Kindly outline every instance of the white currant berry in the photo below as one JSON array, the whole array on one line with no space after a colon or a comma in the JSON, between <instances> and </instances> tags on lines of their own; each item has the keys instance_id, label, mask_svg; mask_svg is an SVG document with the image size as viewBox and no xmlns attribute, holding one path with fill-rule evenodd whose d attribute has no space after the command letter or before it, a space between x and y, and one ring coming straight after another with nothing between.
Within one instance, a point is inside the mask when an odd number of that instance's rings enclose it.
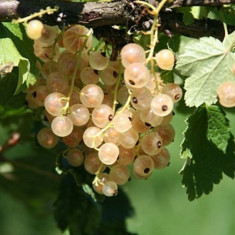
<instances>
[{"instance_id":1,"label":"white currant berry","mask_svg":"<svg viewBox=\"0 0 235 235\"><path fill-rule=\"evenodd\" d=\"M217 91L217 95L218 95L219 102L222 106L230 108L231 107L235 107L235 82L227 81L229 82L225 82L220 85Z\"/></svg>"},{"instance_id":2,"label":"white currant berry","mask_svg":"<svg viewBox=\"0 0 235 235\"><path fill-rule=\"evenodd\" d=\"M157 94L159 95L154 96L151 102L151 108L155 115L161 116L162 117L166 116L172 112L173 108L173 100L168 95L164 94Z\"/></svg>"},{"instance_id":3,"label":"white currant berry","mask_svg":"<svg viewBox=\"0 0 235 235\"><path fill-rule=\"evenodd\" d=\"M145 61L145 52L143 48L139 45L135 43L130 43L126 45L122 48L120 55L121 53L121 60L124 67L126 67L131 64L134 63L144 63Z\"/></svg>"},{"instance_id":4,"label":"white currant berry","mask_svg":"<svg viewBox=\"0 0 235 235\"><path fill-rule=\"evenodd\" d=\"M159 68L163 69L164 70L171 70L173 68L175 61L174 53L170 50L168 49L164 49L160 51L155 55L156 62Z\"/></svg>"},{"instance_id":5,"label":"white currant berry","mask_svg":"<svg viewBox=\"0 0 235 235\"><path fill-rule=\"evenodd\" d=\"M35 40L39 39L42 35L42 34L44 27L43 23L41 21L37 20L32 20L27 24L26 29L26 33L29 38Z\"/></svg>"}]
</instances>

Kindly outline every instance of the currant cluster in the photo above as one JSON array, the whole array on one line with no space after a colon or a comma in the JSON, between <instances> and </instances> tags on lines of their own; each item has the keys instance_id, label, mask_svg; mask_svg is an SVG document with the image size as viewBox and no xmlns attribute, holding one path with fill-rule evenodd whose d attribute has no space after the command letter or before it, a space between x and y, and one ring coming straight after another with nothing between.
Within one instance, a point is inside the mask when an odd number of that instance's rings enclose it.
<instances>
[{"instance_id":1,"label":"currant cluster","mask_svg":"<svg viewBox=\"0 0 235 235\"><path fill-rule=\"evenodd\" d=\"M165 70L171 70L174 65L174 54L168 49L159 51L152 60L156 65L156 70L150 70L146 64L146 53L140 45L133 43L127 44L121 51L117 61L110 61L106 45L99 50L100 45L92 49L92 32L82 25L75 25L63 32L59 33L57 27L47 26L37 22L30 22L27 26L27 35L34 40L34 53L43 63L39 64L40 74L36 84L27 89L27 101L31 108L45 107L45 115L48 121L48 126L40 130L37 136L38 142L45 148L53 148L59 141L64 143L68 148L64 155L70 165L77 168L83 164L87 172L94 175L93 187L96 192L108 196L116 195L119 185L126 184L130 177L130 165L132 164L133 175L141 179L147 179L155 169L163 169L170 163L170 154L165 147L173 141L176 132L171 124L174 103L178 102L182 97L182 91L179 85L172 83L164 84L159 75L158 68Z\"/></svg>"}]
</instances>

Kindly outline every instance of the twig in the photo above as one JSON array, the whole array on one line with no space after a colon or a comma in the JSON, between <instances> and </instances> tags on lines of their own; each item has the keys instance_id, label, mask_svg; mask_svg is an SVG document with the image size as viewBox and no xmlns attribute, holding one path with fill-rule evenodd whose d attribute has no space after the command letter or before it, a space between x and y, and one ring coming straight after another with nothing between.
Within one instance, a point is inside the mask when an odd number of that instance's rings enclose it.
<instances>
[{"instance_id":1,"label":"twig","mask_svg":"<svg viewBox=\"0 0 235 235\"><path fill-rule=\"evenodd\" d=\"M6 158L2 155L0 155L0 162L7 162L13 165L13 166L21 168L32 172L39 175L44 176L51 179L58 181L61 178L58 175L50 173L50 172L39 169L31 165L18 161L14 160L10 160Z\"/></svg>"},{"instance_id":2,"label":"twig","mask_svg":"<svg viewBox=\"0 0 235 235\"><path fill-rule=\"evenodd\" d=\"M14 147L15 145L19 143L20 139L20 134L18 132L14 132L9 139L9 140L6 141L4 145L3 143L3 146L0 146L0 154L1 154L10 148Z\"/></svg>"}]
</instances>

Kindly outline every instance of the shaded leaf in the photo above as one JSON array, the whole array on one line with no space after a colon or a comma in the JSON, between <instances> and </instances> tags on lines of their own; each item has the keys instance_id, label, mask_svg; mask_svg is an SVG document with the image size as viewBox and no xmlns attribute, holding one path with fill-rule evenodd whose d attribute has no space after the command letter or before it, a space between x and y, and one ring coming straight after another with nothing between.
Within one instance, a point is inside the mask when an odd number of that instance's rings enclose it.
<instances>
[{"instance_id":1,"label":"shaded leaf","mask_svg":"<svg viewBox=\"0 0 235 235\"><path fill-rule=\"evenodd\" d=\"M66 176L62 182L60 192L54 204L54 215L57 222L58 226L62 231L69 230L71 235L93 235L98 228L100 224L101 218L101 211L99 205L93 202L91 198L86 194L84 192L81 187L77 187L74 180L71 176Z\"/></svg>"},{"instance_id":2,"label":"shaded leaf","mask_svg":"<svg viewBox=\"0 0 235 235\"><path fill-rule=\"evenodd\" d=\"M132 206L130 201L125 193L120 189L119 188L118 195L108 199L107 196L102 204L102 220L101 224L97 233L97 235L128 235L135 234L127 232L126 219L134 215L134 210Z\"/></svg>"},{"instance_id":3,"label":"shaded leaf","mask_svg":"<svg viewBox=\"0 0 235 235\"><path fill-rule=\"evenodd\" d=\"M0 83L0 106L2 106L6 104L14 93L16 89L18 77L18 69L15 68L11 73L8 73L3 76L1 76Z\"/></svg>"},{"instance_id":4,"label":"shaded leaf","mask_svg":"<svg viewBox=\"0 0 235 235\"><path fill-rule=\"evenodd\" d=\"M225 113L220 107L213 105L214 106L210 106L206 107L207 117L208 127L207 136L208 140L209 140L216 145L218 149L222 150L225 154L228 143L228 142L231 136L231 130L229 124L229 122L225 115Z\"/></svg>"},{"instance_id":5,"label":"shaded leaf","mask_svg":"<svg viewBox=\"0 0 235 235\"><path fill-rule=\"evenodd\" d=\"M210 125L208 123L208 112L206 107L199 107L187 120L188 127L184 133L184 138L182 146L181 156L186 157L191 157L191 159L187 161L181 172L182 176L182 183L186 188L189 200L195 200L193 199L198 198L204 194L209 194L213 189L213 185L219 183L222 178L223 173L234 179L235 165L235 158L234 149L235 151L234 139L231 133L227 145L228 145L225 154L213 143L208 139L208 125L210 129ZM209 116L209 120L210 119L214 117Z\"/></svg>"},{"instance_id":6,"label":"shaded leaf","mask_svg":"<svg viewBox=\"0 0 235 235\"><path fill-rule=\"evenodd\" d=\"M174 83L174 75L173 70L169 70L171 71L165 71L161 72L160 76L164 83Z\"/></svg>"}]
</instances>

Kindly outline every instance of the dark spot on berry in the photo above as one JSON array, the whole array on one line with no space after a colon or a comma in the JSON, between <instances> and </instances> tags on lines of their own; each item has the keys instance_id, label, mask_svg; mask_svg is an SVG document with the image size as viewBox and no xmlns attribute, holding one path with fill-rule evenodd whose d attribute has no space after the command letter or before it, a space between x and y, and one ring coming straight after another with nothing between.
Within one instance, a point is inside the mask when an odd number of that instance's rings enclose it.
<instances>
[{"instance_id":1,"label":"dark spot on berry","mask_svg":"<svg viewBox=\"0 0 235 235\"><path fill-rule=\"evenodd\" d=\"M106 57L106 53L105 52L101 52L101 55L104 57Z\"/></svg>"},{"instance_id":2,"label":"dark spot on berry","mask_svg":"<svg viewBox=\"0 0 235 235\"><path fill-rule=\"evenodd\" d=\"M129 82L131 85L135 85L135 82L133 80L129 80Z\"/></svg>"},{"instance_id":3,"label":"dark spot on berry","mask_svg":"<svg viewBox=\"0 0 235 235\"><path fill-rule=\"evenodd\" d=\"M137 104L138 102L137 98L135 97L133 97L132 100L134 104Z\"/></svg>"},{"instance_id":4,"label":"dark spot on berry","mask_svg":"<svg viewBox=\"0 0 235 235\"><path fill-rule=\"evenodd\" d=\"M98 70L94 70L94 72L97 76L98 74Z\"/></svg>"},{"instance_id":5,"label":"dark spot on berry","mask_svg":"<svg viewBox=\"0 0 235 235\"><path fill-rule=\"evenodd\" d=\"M113 196L117 196L118 192L118 190L115 190L113 194Z\"/></svg>"},{"instance_id":6,"label":"dark spot on berry","mask_svg":"<svg viewBox=\"0 0 235 235\"><path fill-rule=\"evenodd\" d=\"M162 145L161 141L158 141L157 143L157 147L160 148L162 147Z\"/></svg>"},{"instance_id":7,"label":"dark spot on berry","mask_svg":"<svg viewBox=\"0 0 235 235\"><path fill-rule=\"evenodd\" d=\"M145 168L144 171L144 173L147 173L145 174L149 173L150 169L151 168Z\"/></svg>"},{"instance_id":8,"label":"dark spot on berry","mask_svg":"<svg viewBox=\"0 0 235 235\"><path fill-rule=\"evenodd\" d=\"M35 92L32 93L33 97L36 98L37 94L36 90Z\"/></svg>"},{"instance_id":9,"label":"dark spot on berry","mask_svg":"<svg viewBox=\"0 0 235 235\"><path fill-rule=\"evenodd\" d=\"M118 75L119 74L115 71L113 71L113 75L116 79Z\"/></svg>"},{"instance_id":10,"label":"dark spot on berry","mask_svg":"<svg viewBox=\"0 0 235 235\"><path fill-rule=\"evenodd\" d=\"M113 117L113 115L111 113L108 118L109 121L112 121Z\"/></svg>"},{"instance_id":11,"label":"dark spot on berry","mask_svg":"<svg viewBox=\"0 0 235 235\"><path fill-rule=\"evenodd\" d=\"M131 121L132 121L132 118L130 117L127 118Z\"/></svg>"},{"instance_id":12,"label":"dark spot on berry","mask_svg":"<svg viewBox=\"0 0 235 235\"><path fill-rule=\"evenodd\" d=\"M174 100L179 100L180 98L180 94L176 94L174 98L176 99Z\"/></svg>"},{"instance_id":13,"label":"dark spot on berry","mask_svg":"<svg viewBox=\"0 0 235 235\"><path fill-rule=\"evenodd\" d=\"M167 111L168 110L168 106L167 105L163 105L162 107L162 111Z\"/></svg>"},{"instance_id":14,"label":"dark spot on berry","mask_svg":"<svg viewBox=\"0 0 235 235\"><path fill-rule=\"evenodd\" d=\"M146 122L145 121L145 126L150 127L151 127L151 124L150 124Z\"/></svg>"}]
</instances>

